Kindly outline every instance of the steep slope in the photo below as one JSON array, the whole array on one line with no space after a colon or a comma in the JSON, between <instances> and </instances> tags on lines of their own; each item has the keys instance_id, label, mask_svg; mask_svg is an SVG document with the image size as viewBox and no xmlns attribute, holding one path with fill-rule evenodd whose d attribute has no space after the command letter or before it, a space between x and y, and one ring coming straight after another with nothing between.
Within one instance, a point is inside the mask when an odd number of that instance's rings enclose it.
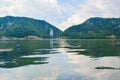
<instances>
[{"instance_id":1,"label":"steep slope","mask_svg":"<svg viewBox=\"0 0 120 80\"><path fill-rule=\"evenodd\" d=\"M24 17L19 17L8 16L4 17L1 17L0 20L0 37L4 36L9 37L15 37L19 38L32 35L35 36L37 36L43 38L47 38L54 37L52 38L58 37L58 36L61 32L61 30L60 30L54 26L43 20L38 20L30 18Z\"/></svg>"},{"instance_id":2,"label":"steep slope","mask_svg":"<svg viewBox=\"0 0 120 80\"><path fill-rule=\"evenodd\" d=\"M110 38L111 35L114 35L118 37L120 36L120 18L101 18L97 17L95 18L91 18L84 22L84 23L77 25L71 27L64 31L61 36L63 37L72 38L80 38L84 39L99 38Z\"/></svg>"}]
</instances>

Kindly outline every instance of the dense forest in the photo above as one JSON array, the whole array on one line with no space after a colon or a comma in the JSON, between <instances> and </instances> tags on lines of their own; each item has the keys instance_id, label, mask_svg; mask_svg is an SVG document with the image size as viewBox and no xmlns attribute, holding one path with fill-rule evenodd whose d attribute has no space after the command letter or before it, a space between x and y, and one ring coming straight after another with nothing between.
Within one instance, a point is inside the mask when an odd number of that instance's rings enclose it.
<instances>
[{"instance_id":1,"label":"dense forest","mask_svg":"<svg viewBox=\"0 0 120 80\"><path fill-rule=\"evenodd\" d=\"M62 37L70 38L74 39L78 38L85 39L91 39L95 38L93 39L109 38L113 37L114 38L119 38L120 36L120 18L104 18L94 17L96 18L91 18L87 20L81 24L73 26L64 31L61 36Z\"/></svg>"},{"instance_id":2,"label":"dense forest","mask_svg":"<svg viewBox=\"0 0 120 80\"><path fill-rule=\"evenodd\" d=\"M37 36L43 38L50 38L50 37L54 38L58 37L61 32L61 30L60 30L54 26L47 22L43 20L38 20L31 18L23 17L19 17L7 16L5 17L0 17L0 37L11 37L22 38L28 36L32 36L30 35L35 36ZM50 34L52 30L52 34L50 36Z\"/></svg>"}]
</instances>

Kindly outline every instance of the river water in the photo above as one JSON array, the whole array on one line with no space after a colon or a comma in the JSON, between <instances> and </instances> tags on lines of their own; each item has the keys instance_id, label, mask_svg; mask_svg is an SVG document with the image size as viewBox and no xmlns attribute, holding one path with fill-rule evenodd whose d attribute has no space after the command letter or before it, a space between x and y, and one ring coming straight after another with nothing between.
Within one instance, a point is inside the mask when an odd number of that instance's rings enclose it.
<instances>
[{"instance_id":1,"label":"river water","mask_svg":"<svg viewBox=\"0 0 120 80\"><path fill-rule=\"evenodd\" d=\"M0 80L120 80L120 40L99 39L80 39L76 40L62 39L53 39L49 40L12 40L0 41ZM19 45L19 47L17 46L15 45Z\"/></svg>"}]
</instances>

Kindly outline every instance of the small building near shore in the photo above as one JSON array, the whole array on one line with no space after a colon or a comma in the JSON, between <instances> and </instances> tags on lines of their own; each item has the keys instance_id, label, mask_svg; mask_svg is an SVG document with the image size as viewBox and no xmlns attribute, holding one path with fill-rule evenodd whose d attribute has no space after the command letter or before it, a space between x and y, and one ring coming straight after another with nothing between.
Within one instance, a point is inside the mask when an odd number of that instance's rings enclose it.
<instances>
[{"instance_id":1,"label":"small building near shore","mask_svg":"<svg viewBox=\"0 0 120 80\"><path fill-rule=\"evenodd\" d=\"M113 33L110 37L112 39L116 39L116 37Z\"/></svg>"},{"instance_id":2,"label":"small building near shore","mask_svg":"<svg viewBox=\"0 0 120 80\"><path fill-rule=\"evenodd\" d=\"M24 37L24 39L37 39L35 40L43 39L37 36L31 36L33 35Z\"/></svg>"}]
</instances>

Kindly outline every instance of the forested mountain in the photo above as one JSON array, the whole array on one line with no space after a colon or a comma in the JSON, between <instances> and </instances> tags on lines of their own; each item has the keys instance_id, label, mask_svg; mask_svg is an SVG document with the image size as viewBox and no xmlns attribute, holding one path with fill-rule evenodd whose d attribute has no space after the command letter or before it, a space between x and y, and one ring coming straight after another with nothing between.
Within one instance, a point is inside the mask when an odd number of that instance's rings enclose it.
<instances>
[{"instance_id":1,"label":"forested mountain","mask_svg":"<svg viewBox=\"0 0 120 80\"><path fill-rule=\"evenodd\" d=\"M47 38L54 37L52 38L58 37L61 32L61 30L60 30L54 26L43 20L38 20L31 18L23 17L19 17L7 16L5 17L0 17L0 37L4 37L2 36L9 37L13 37L22 38L28 36L32 36L30 35L35 36L37 36L43 38Z\"/></svg>"},{"instance_id":2,"label":"forested mountain","mask_svg":"<svg viewBox=\"0 0 120 80\"><path fill-rule=\"evenodd\" d=\"M86 39L101 38L99 39L104 38L109 38L113 36L114 37L118 37L116 38L120 37L120 18L104 18L94 17L96 18L91 18L87 20L81 24L73 26L64 31L61 36L63 37L72 38L79 38Z\"/></svg>"}]
</instances>

